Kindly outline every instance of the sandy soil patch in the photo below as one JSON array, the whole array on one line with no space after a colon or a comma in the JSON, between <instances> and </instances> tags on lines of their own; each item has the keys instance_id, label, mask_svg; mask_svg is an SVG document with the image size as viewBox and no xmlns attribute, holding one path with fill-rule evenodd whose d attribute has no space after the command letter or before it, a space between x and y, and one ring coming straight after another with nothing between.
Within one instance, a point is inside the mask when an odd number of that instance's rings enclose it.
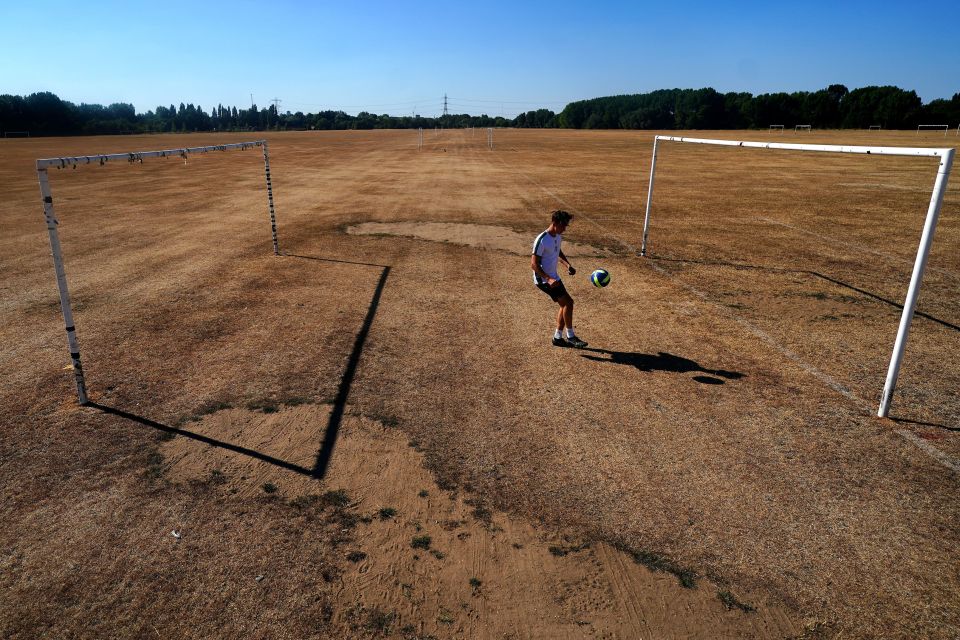
<instances>
[{"instance_id":1,"label":"sandy soil patch","mask_svg":"<svg viewBox=\"0 0 960 640\"><path fill-rule=\"evenodd\" d=\"M166 472L171 481L185 484L202 482L212 476L222 478L226 492L243 496L261 495L304 505L330 487L343 492L356 519L344 518L343 533L351 536L339 550L350 562L340 578L340 607L331 621L348 629L441 638L685 637L784 637L798 633L798 627L782 609L753 602L749 613L733 604L727 591L705 580L694 589L684 588L673 574L653 571L608 544L569 537L493 511L471 493L440 490L424 463L423 457L400 430L356 414L344 420L330 467L323 482L229 450L179 436L159 449L169 465ZM268 413L239 409L223 410L183 427L196 434L226 441L309 469L312 465L318 436L330 418L330 405L302 405ZM268 558L262 574L264 580L283 580L270 572Z\"/></svg>"}]
</instances>

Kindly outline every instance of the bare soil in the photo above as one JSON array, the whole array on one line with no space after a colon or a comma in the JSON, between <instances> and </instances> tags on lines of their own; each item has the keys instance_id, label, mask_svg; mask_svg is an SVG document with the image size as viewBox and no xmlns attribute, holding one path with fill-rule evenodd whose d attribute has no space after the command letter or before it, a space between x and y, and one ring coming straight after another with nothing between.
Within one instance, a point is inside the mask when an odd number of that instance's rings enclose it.
<instances>
[{"instance_id":1,"label":"bare soil","mask_svg":"<svg viewBox=\"0 0 960 640\"><path fill-rule=\"evenodd\" d=\"M956 637L960 632L960 549L957 494L960 454L960 176L953 172L889 420L874 417L935 172L928 160L660 145L648 258L639 258L652 132L497 131L494 151L468 131L445 131L417 151L416 131L276 133L269 136L282 255L273 257L260 150L50 171L91 406L76 404L33 159L241 141L242 135L216 135L4 140L0 172L0 367L0 476L4 489L0 533L0 636L9 637L259 636L264 637L604 637ZM591 348L581 351L550 346L555 306L530 284L528 246L558 206L576 214L564 241L580 273L564 280L576 301L576 326ZM698 137L942 147L944 138L899 132L698 132ZM597 290L585 278L597 266L611 271L613 284Z\"/></svg>"}]
</instances>

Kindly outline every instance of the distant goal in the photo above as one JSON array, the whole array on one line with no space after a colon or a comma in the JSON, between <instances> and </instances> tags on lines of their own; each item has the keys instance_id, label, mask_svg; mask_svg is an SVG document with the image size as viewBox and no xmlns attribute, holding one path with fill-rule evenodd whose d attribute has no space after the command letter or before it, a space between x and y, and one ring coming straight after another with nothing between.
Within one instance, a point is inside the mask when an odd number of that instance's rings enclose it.
<instances>
[{"instance_id":1,"label":"distant goal","mask_svg":"<svg viewBox=\"0 0 960 640\"><path fill-rule=\"evenodd\" d=\"M145 159L174 157L186 159L192 154L234 150L244 150L257 147L262 148L266 182L266 189L274 253L279 256L279 250L270 170L267 140L200 147L101 155L37 159L36 165L44 212L52 254L60 300L79 403L84 406L89 403L69 294L57 226L59 222L55 215L51 188L48 173L49 168L62 169L69 167L74 169L82 165L95 165L102 166L110 162L142 163Z\"/></svg>"},{"instance_id":2,"label":"distant goal","mask_svg":"<svg viewBox=\"0 0 960 640\"><path fill-rule=\"evenodd\" d=\"M916 260L909 285L878 411L878 416L887 417L895 388L923 276L943 201L955 153L955 148L922 148L832 145L741 141L692 138L656 135L654 139L653 151L640 256L646 256L658 146L660 142L668 142L762 149L776 149L792 151L823 152L876 155L927 157L936 157L940 161L918 249Z\"/></svg>"},{"instance_id":3,"label":"distant goal","mask_svg":"<svg viewBox=\"0 0 960 640\"><path fill-rule=\"evenodd\" d=\"M812 125L808 124L796 124L794 130L795 133L800 132L812 132Z\"/></svg>"},{"instance_id":4,"label":"distant goal","mask_svg":"<svg viewBox=\"0 0 960 640\"><path fill-rule=\"evenodd\" d=\"M782 124L773 124L769 125L769 131L773 132L774 131L778 131L782 133L784 130L784 125Z\"/></svg>"},{"instance_id":5,"label":"distant goal","mask_svg":"<svg viewBox=\"0 0 960 640\"><path fill-rule=\"evenodd\" d=\"M950 127L948 124L919 124L917 130L917 135L924 131L938 131L942 130L945 138Z\"/></svg>"}]
</instances>

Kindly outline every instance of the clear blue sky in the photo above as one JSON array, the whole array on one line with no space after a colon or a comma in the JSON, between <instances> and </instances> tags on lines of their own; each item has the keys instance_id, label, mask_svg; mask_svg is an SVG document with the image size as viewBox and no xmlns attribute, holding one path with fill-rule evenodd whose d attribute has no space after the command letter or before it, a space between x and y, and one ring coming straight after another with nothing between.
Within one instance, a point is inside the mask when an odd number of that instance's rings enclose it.
<instances>
[{"instance_id":1,"label":"clear blue sky","mask_svg":"<svg viewBox=\"0 0 960 640\"><path fill-rule=\"evenodd\" d=\"M315 2L284 0L207 0L151 2L108 0L1 0L0 92L21 95L47 90L75 103L131 102L139 112L179 102L199 104L207 111L216 104L249 106L251 92L259 107L278 97L282 111L314 112L326 108L380 113L438 115L446 92L451 112L513 116L528 109L544 107L558 111L571 100L676 87L758 92L817 90L838 82L851 88L890 84L917 91L924 102L960 93L960 25L955 2L867 2L838 0L782 3L690 0L668 6L667 2L409 2Z\"/></svg>"}]
</instances>

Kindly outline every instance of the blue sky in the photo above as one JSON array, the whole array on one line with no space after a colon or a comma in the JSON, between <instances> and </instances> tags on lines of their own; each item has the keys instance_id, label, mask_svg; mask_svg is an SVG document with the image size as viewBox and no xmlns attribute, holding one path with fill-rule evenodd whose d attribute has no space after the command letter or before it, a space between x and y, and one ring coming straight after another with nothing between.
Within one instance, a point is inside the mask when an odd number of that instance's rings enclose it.
<instances>
[{"instance_id":1,"label":"blue sky","mask_svg":"<svg viewBox=\"0 0 960 640\"><path fill-rule=\"evenodd\" d=\"M438 115L446 92L451 112L510 116L540 106L556 110L577 99L678 87L752 92L816 90L838 82L851 88L886 83L917 91L924 102L960 93L960 27L953 2L795 2L787 3L691 1L669 5L665 2L488 2L478 5L453 2L349 2L175 0L159 3L82 0L3 0L0 10L0 93L23 95L46 90L74 103L132 102L139 112L182 101L210 108L217 105L249 106L251 92L259 107L278 97L282 111L314 112L327 108L380 113Z\"/></svg>"}]
</instances>

